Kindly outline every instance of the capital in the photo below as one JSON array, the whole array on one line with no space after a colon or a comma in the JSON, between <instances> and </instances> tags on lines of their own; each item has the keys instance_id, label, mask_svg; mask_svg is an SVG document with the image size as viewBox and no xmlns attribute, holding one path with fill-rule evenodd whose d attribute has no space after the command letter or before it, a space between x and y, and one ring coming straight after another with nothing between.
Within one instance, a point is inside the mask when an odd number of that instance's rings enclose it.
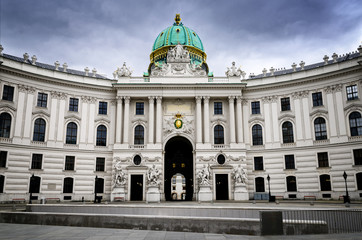
<instances>
[{"instance_id":1,"label":"capital","mask_svg":"<svg viewBox=\"0 0 362 240\"><path fill-rule=\"evenodd\" d=\"M130 103L130 96L125 96L124 99L125 103L128 104Z\"/></svg>"}]
</instances>

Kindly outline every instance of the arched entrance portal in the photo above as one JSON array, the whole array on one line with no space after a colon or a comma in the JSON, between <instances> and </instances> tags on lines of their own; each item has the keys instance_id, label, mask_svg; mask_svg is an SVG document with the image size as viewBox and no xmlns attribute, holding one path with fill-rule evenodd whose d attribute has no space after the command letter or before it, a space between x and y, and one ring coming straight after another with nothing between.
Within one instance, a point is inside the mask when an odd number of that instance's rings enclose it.
<instances>
[{"instance_id":1,"label":"arched entrance portal","mask_svg":"<svg viewBox=\"0 0 362 240\"><path fill-rule=\"evenodd\" d=\"M193 148L190 142L186 138L182 137L174 137L168 141L165 147L165 154L164 169L165 173L164 184L165 189L164 189L166 201L177 200L182 200L191 201L193 197Z\"/></svg>"}]
</instances>

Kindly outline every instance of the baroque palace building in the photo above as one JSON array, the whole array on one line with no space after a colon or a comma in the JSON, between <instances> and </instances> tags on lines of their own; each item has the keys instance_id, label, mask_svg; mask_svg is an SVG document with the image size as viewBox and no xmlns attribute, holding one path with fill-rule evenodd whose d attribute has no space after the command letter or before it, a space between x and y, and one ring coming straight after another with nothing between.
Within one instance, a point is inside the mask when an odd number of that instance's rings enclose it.
<instances>
[{"instance_id":1,"label":"baroque palace building","mask_svg":"<svg viewBox=\"0 0 362 240\"><path fill-rule=\"evenodd\" d=\"M191 200L198 201L268 199L269 185L271 194L284 199L338 199L345 194L346 187L343 172L347 174L346 182L351 200L362 200L362 46L354 52L341 55L324 56L321 62L310 65L293 63L290 69L264 69L261 75L247 75L232 62L224 77L214 77L206 62L207 57L202 43L196 32L182 24L177 14L174 24L160 32L153 45L148 70L142 77L134 77L126 64L116 70L111 79L98 74L96 69L80 71L69 69L66 63L50 65L38 62L36 56L31 57L26 53L22 58L5 54L0 46L0 201L4 202L19 199L29 200L31 192L33 199L85 200L92 201L96 194L108 201L144 201Z\"/></svg>"}]
</instances>

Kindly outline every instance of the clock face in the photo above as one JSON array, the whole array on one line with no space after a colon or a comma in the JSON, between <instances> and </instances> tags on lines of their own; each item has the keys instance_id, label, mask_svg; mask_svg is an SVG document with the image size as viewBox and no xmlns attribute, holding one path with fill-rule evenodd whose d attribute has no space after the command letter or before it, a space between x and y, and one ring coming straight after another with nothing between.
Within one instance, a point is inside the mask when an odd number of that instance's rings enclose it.
<instances>
[{"instance_id":1,"label":"clock face","mask_svg":"<svg viewBox=\"0 0 362 240\"><path fill-rule=\"evenodd\" d=\"M176 128L176 129L180 129L181 128L183 124L181 119L176 119L174 123L174 124Z\"/></svg>"}]
</instances>

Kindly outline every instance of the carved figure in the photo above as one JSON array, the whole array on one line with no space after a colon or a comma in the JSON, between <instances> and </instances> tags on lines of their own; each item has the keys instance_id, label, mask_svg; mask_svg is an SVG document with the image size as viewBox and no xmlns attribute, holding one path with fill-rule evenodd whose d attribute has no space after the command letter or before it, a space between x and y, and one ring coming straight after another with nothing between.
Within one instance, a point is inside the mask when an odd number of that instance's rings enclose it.
<instances>
[{"instance_id":1,"label":"carved figure","mask_svg":"<svg viewBox=\"0 0 362 240\"><path fill-rule=\"evenodd\" d=\"M234 175L235 184L245 184L247 181L246 173L244 169L242 168L240 164L236 167L235 167L233 171Z\"/></svg>"},{"instance_id":2,"label":"carved figure","mask_svg":"<svg viewBox=\"0 0 362 240\"><path fill-rule=\"evenodd\" d=\"M232 62L232 65L229 69L228 67L226 73L225 71L226 76L230 77L235 76L239 77L244 74L243 73L243 72L240 67L238 69L235 65L235 62Z\"/></svg>"},{"instance_id":3,"label":"carved figure","mask_svg":"<svg viewBox=\"0 0 362 240\"><path fill-rule=\"evenodd\" d=\"M207 166L204 164L202 169L200 170L199 171L197 175L200 183L200 185L210 185L210 175L209 166Z\"/></svg>"},{"instance_id":4,"label":"carved figure","mask_svg":"<svg viewBox=\"0 0 362 240\"><path fill-rule=\"evenodd\" d=\"M124 62L123 66L121 68L117 68L116 72L115 70L115 75L117 75L119 77L127 77L131 76L132 72L132 70L126 66L126 62Z\"/></svg>"},{"instance_id":5,"label":"carved figure","mask_svg":"<svg viewBox=\"0 0 362 240\"><path fill-rule=\"evenodd\" d=\"M121 162L119 161L114 164L114 173L113 184L113 188L118 187L123 187L126 183L126 176L121 166Z\"/></svg>"},{"instance_id":6,"label":"carved figure","mask_svg":"<svg viewBox=\"0 0 362 240\"><path fill-rule=\"evenodd\" d=\"M153 165L151 168L149 168L147 176L149 186L150 185L159 185L160 181L159 183L159 177L161 173L159 170L159 168L158 170L154 164Z\"/></svg>"}]
</instances>

